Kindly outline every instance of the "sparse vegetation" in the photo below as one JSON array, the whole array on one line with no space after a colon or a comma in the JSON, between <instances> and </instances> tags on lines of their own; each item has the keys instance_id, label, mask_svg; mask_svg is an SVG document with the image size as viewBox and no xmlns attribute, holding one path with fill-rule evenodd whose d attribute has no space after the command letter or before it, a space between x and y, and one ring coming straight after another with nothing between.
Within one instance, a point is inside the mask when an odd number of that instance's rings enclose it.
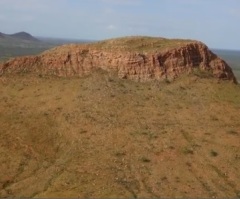
<instances>
[{"instance_id":1,"label":"sparse vegetation","mask_svg":"<svg viewBox=\"0 0 240 199\"><path fill-rule=\"evenodd\" d=\"M151 162L152 161L148 158L144 156L140 158L141 161L147 163Z\"/></svg>"},{"instance_id":2,"label":"sparse vegetation","mask_svg":"<svg viewBox=\"0 0 240 199\"><path fill-rule=\"evenodd\" d=\"M211 150L210 153L210 155L214 157L218 156L218 152L214 151L216 150Z\"/></svg>"},{"instance_id":3,"label":"sparse vegetation","mask_svg":"<svg viewBox=\"0 0 240 199\"><path fill-rule=\"evenodd\" d=\"M226 132L229 134L233 135L237 135L240 134L236 131L234 130L230 130Z\"/></svg>"},{"instance_id":4,"label":"sparse vegetation","mask_svg":"<svg viewBox=\"0 0 240 199\"><path fill-rule=\"evenodd\" d=\"M126 37L115 39L111 39L94 43L90 46L94 46L99 49L110 50L116 49L124 51L131 51L146 52L158 50L159 51L174 48L194 41L192 40L171 39L162 38L150 37L135 36L133 37Z\"/></svg>"},{"instance_id":5,"label":"sparse vegetation","mask_svg":"<svg viewBox=\"0 0 240 199\"><path fill-rule=\"evenodd\" d=\"M193 68L193 74L200 78L212 78L213 76L212 72L210 71L202 70L198 67L194 67L196 68Z\"/></svg>"},{"instance_id":6,"label":"sparse vegetation","mask_svg":"<svg viewBox=\"0 0 240 199\"><path fill-rule=\"evenodd\" d=\"M115 156L120 157L127 155L126 154L126 152L124 151L116 151L115 154Z\"/></svg>"},{"instance_id":7,"label":"sparse vegetation","mask_svg":"<svg viewBox=\"0 0 240 199\"><path fill-rule=\"evenodd\" d=\"M193 148L189 147L184 147L182 151L183 151L184 154L194 154L194 152Z\"/></svg>"},{"instance_id":8,"label":"sparse vegetation","mask_svg":"<svg viewBox=\"0 0 240 199\"><path fill-rule=\"evenodd\" d=\"M0 170L0 197L32 197L41 198L50 197L133 198L164 198L168 197L207 198L211 197L224 198L236 198L240 185L239 154L240 110L240 86L208 78L197 78L193 75L185 75L167 85L165 82L156 82L138 83L126 79L122 80L115 75L100 70L83 78L67 78L26 74L0 76Z\"/></svg>"}]
</instances>

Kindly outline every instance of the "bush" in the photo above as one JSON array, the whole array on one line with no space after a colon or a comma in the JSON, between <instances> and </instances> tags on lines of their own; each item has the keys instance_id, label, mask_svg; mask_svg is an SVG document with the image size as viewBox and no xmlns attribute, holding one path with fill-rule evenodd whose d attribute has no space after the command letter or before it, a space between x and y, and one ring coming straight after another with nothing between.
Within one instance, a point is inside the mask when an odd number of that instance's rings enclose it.
<instances>
[{"instance_id":1,"label":"bush","mask_svg":"<svg viewBox=\"0 0 240 199\"><path fill-rule=\"evenodd\" d=\"M205 70L198 68L194 68L193 70L193 74L198 77L201 78L209 78L213 77L213 75L211 71L209 70Z\"/></svg>"},{"instance_id":2,"label":"bush","mask_svg":"<svg viewBox=\"0 0 240 199\"><path fill-rule=\"evenodd\" d=\"M218 156L218 153L216 151L212 150L211 149L210 154L213 158L214 157Z\"/></svg>"}]
</instances>

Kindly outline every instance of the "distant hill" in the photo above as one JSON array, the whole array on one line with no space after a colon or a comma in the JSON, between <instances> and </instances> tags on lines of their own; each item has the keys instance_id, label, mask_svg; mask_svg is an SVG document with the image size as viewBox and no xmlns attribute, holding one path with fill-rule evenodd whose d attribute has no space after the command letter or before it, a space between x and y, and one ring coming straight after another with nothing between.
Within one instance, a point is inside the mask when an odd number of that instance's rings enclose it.
<instances>
[{"instance_id":1,"label":"distant hill","mask_svg":"<svg viewBox=\"0 0 240 199\"><path fill-rule=\"evenodd\" d=\"M0 32L0 61L4 61L10 58L18 56L29 55L35 55L53 47L65 44L72 43L89 43L93 41L88 40L66 39L41 37L37 37L33 36L29 33L25 32L20 32L12 34L7 34Z\"/></svg>"},{"instance_id":2,"label":"distant hill","mask_svg":"<svg viewBox=\"0 0 240 199\"><path fill-rule=\"evenodd\" d=\"M0 32L0 47L5 49L6 48L14 48L18 47L25 48L44 48L49 47L49 44L46 42L42 41L39 39L26 32L20 32L12 34L7 34Z\"/></svg>"},{"instance_id":3,"label":"distant hill","mask_svg":"<svg viewBox=\"0 0 240 199\"><path fill-rule=\"evenodd\" d=\"M35 41L40 41L38 39L34 37L30 34L25 32L19 32L14 34L8 35L11 37L24 40Z\"/></svg>"},{"instance_id":4,"label":"distant hill","mask_svg":"<svg viewBox=\"0 0 240 199\"><path fill-rule=\"evenodd\" d=\"M29 55L34 55L43 52L43 51L53 47L57 45L50 44L46 42L40 40L36 38L30 34L26 32L20 32L12 34L7 34L0 32L0 61L9 59L9 58L18 56Z\"/></svg>"},{"instance_id":5,"label":"distant hill","mask_svg":"<svg viewBox=\"0 0 240 199\"><path fill-rule=\"evenodd\" d=\"M30 34L26 32L20 32L12 34L8 34L2 33L0 31L0 38L10 40L8 39L12 39L16 40L14 39L29 41L37 41L41 42L36 38L34 37Z\"/></svg>"}]
</instances>

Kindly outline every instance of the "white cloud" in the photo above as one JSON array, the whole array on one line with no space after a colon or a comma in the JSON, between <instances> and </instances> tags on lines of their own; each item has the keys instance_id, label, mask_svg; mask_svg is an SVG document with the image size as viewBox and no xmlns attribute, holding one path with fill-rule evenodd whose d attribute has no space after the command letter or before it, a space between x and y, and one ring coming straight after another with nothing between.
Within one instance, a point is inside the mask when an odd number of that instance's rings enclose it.
<instances>
[{"instance_id":1,"label":"white cloud","mask_svg":"<svg viewBox=\"0 0 240 199\"><path fill-rule=\"evenodd\" d=\"M108 25L107 28L107 30L113 31L117 29L117 26L113 25Z\"/></svg>"}]
</instances>

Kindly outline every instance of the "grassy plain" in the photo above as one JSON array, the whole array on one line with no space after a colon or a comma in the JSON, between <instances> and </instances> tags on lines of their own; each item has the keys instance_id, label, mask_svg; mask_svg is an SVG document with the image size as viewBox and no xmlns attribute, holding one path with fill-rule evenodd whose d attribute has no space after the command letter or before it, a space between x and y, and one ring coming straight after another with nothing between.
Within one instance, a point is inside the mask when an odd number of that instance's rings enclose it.
<instances>
[{"instance_id":1,"label":"grassy plain","mask_svg":"<svg viewBox=\"0 0 240 199\"><path fill-rule=\"evenodd\" d=\"M76 78L38 77L30 75L14 75L0 77L0 197L49 197L134 198L163 198L170 197L207 198L214 197L221 198L240 197L240 90L239 86L209 78L203 78L192 75L182 77L172 82L159 82L139 83L127 80L118 79L115 74L110 74L103 71L98 71L84 78Z\"/></svg>"}]
</instances>

